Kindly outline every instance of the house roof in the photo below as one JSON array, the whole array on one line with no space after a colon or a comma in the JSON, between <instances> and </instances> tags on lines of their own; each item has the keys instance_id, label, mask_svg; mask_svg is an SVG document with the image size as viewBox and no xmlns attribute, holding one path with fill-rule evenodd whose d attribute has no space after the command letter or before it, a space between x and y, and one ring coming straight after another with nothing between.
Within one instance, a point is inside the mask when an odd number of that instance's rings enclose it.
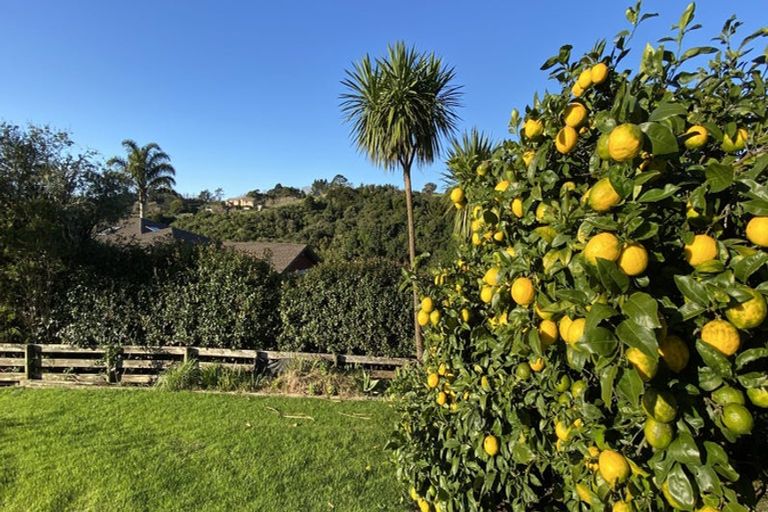
<instances>
[{"instance_id":1,"label":"house roof","mask_svg":"<svg viewBox=\"0 0 768 512\"><path fill-rule=\"evenodd\" d=\"M249 254L257 258L266 260L270 262L275 270L280 273L288 271L294 270L302 256L308 259L313 263L319 262L319 258L311 249L308 245L303 244L272 242L240 242L224 241L224 246Z\"/></svg>"},{"instance_id":2,"label":"house roof","mask_svg":"<svg viewBox=\"0 0 768 512\"><path fill-rule=\"evenodd\" d=\"M163 243L171 241L181 241L189 243L208 243L209 239L201 235L149 220L133 216L122 220L117 224L97 234L97 238L110 243L124 244L133 243L141 245L151 245L157 243Z\"/></svg>"}]
</instances>

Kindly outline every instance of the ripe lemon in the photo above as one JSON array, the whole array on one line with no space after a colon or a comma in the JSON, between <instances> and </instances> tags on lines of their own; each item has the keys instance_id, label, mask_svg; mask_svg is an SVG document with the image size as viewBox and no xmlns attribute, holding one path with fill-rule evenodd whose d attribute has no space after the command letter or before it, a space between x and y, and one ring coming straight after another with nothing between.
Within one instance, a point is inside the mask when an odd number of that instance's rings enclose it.
<instances>
[{"instance_id":1,"label":"ripe lemon","mask_svg":"<svg viewBox=\"0 0 768 512\"><path fill-rule=\"evenodd\" d=\"M558 325L558 329L560 337L564 341L568 342L568 331L573 320L567 315L561 318Z\"/></svg>"},{"instance_id":2,"label":"ripe lemon","mask_svg":"<svg viewBox=\"0 0 768 512\"><path fill-rule=\"evenodd\" d=\"M580 500L589 505L591 505L592 499L592 494L589 490L587 486L581 483L576 483L575 488L576 492Z\"/></svg>"},{"instance_id":3,"label":"ripe lemon","mask_svg":"<svg viewBox=\"0 0 768 512\"><path fill-rule=\"evenodd\" d=\"M768 247L768 217L753 217L746 226L746 233L747 239L754 244L763 247Z\"/></svg>"},{"instance_id":4,"label":"ripe lemon","mask_svg":"<svg viewBox=\"0 0 768 512\"><path fill-rule=\"evenodd\" d=\"M621 271L628 276L636 276L641 274L646 270L648 263L648 253L642 244L638 243L631 243L624 246L618 259L617 264Z\"/></svg>"},{"instance_id":5,"label":"ripe lemon","mask_svg":"<svg viewBox=\"0 0 768 512\"><path fill-rule=\"evenodd\" d=\"M595 64L590 71L591 80L593 84L598 85L604 82L608 76L609 70L608 66L603 62Z\"/></svg>"},{"instance_id":6,"label":"ripe lemon","mask_svg":"<svg viewBox=\"0 0 768 512\"><path fill-rule=\"evenodd\" d=\"M663 450L671 443L673 436L673 430L672 426L666 423L659 422L654 419L649 417L646 421L644 427L644 436L647 443L653 448L657 450Z\"/></svg>"},{"instance_id":7,"label":"ripe lemon","mask_svg":"<svg viewBox=\"0 0 768 512\"><path fill-rule=\"evenodd\" d=\"M487 173L489 169L490 165L490 163L486 161L484 161L477 166L476 170L476 174L479 176L485 176Z\"/></svg>"},{"instance_id":8,"label":"ripe lemon","mask_svg":"<svg viewBox=\"0 0 768 512\"><path fill-rule=\"evenodd\" d=\"M545 203L538 203L535 213L536 220L540 222L543 221L546 216L550 215L551 207Z\"/></svg>"},{"instance_id":9,"label":"ripe lemon","mask_svg":"<svg viewBox=\"0 0 768 512\"><path fill-rule=\"evenodd\" d=\"M492 300L495 292L495 288L487 285L482 287L480 294L480 297L483 303L490 303Z\"/></svg>"},{"instance_id":10,"label":"ripe lemon","mask_svg":"<svg viewBox=\"0 0 768 512\"><path fill-rule=\"evenodd\" d=\"M470 228L472 232L477 232L481 231L484 225L484 220L482 219L474 219L470 224Z\"/></svg>"},{"instance_id":11,"label":"ripe lemon","mask_svg":"<svg viewBox=\"0 0 768 512\"><path fill-rule=\"evenodd\" d=\"M608 140L608 152L611 158L618 162L623 162L631 160L638 156L642 148L643 138L643 134L638 126L630 123L625 123L615 127L610 133Z\"/></svg>"},{"instance_id":12,"label":"ripe lemon","mask_svg":"<svg viewBox=\"0 0 768 512\"><path fill-rule=\"evenodd\" d=\"M747 408L740 404L728 404L723 408L722 418L723 424L729 429L738 435L742 435L751 433L754 423L753 417Z\"/></svg>"},{"instance_id":13,"label":"ripe lemon","mask_svg":"<svg viewBox=\"0 0 768 512\"><path fill-rule=\"evenodd\" d=\"M745 128L740 128L737 132L736 136L734 141L726 132L723 136L723 141L721 147L725 152L734 152L742 150L746 145L746 141L748 137L748 134Z\"/></svg>"},{"instance_id":14,"label":"ripe lemon","mask_svg":"<svg viewBox=\"0 0 768 512\"><path fill-rule=\"evenodd\" d=\"M704 507L697 509L697 511L695 512L720 512L720 510L710 506L704 506Z\"/></svg>"},{"instance_id":15,"label":"ripe lemon","mask_svg":"<svg viewBox=\"0 0 768 512\"><path fill-rule=\"evenodd\" d=\"M686 244L684 248L684 255L689 264L695 267L699 265L713 260L717 258L718 252L716 240L708 235L699 234L694 236L694 241L690 244Z\"/></svg>"},{"instance_id":16,"label":"ripe lemon","mask_svg":"<svg viewBox=\"0 0 768 512\"><path fill-rule=\"evenodd\" d=\"M596 147L596 151L599 157L603 160L608 160L610 157L610 153L608 147L609 133L602 133L598 139Z\"/></svg>"},{"instance_id":17,"label":"ripe lemon","mask_svg":"<svg viewBox=\"0 0 768 512\"><path fill-rule=\"evenodd\" d=\"M591 69L587 68L581 72L577 80L577 84L583 89L585 90L592 85Z\"/></svg>"},{"instance_id":18,"label":"ripe lemon","mask_svg":"<svg viewBox=\"0 0 768 512\"><path fill-rule=\"evenodd\" d=\"M566 154L572 151L575 147L578 140L578 135L575 129L569 126L565 126L557 133L555 140L555 144L557 151L563 154Z\"/></svg>"},{"instance_id":19,"label":"ripe lemon","mask_svg":"<svg viewBox=\"0 0 768 512\"><path fill-rule=\"evenodd\" d=\"M613 233L603 232L592 237L587 243L583 251L584 258L590 265L596 265L598 257L611 261L616 261L619 257L621 250L620 243L618 239Z\"/></svg>"},{"instance_id":20,"label":"ripe lemon","mask_svg":"<svg viewBox=\"0 0 768 512\"><path fill-rule=\"evenodd\" d=\"M498 242L502 242L504 240L505 236L503 231L496 231L495 233L494 231L493 237L494 241Z\"/></svg>"},{"instance_id":21,"label":"ripe lemon","mask_svg":"<svg viewBox=\"0 0 768 512\"><path fill-rule=\"evenodd\" d=\"M571 393L574 398L578 398L586 392L587 387L587 383L583 380L577 380L572 383L571 388Z\"/></svg>"},{"instance_id":22,"label":"ripe lemon","mask_svg":"<svg viewBox=\"0 0 768 512\"><path fill-rule=\"evenodd\" d=\"M418 312L417 316L417 320L418 324L422 327L426 326L429 322L430 320L430 313L428 313L424 310L423 309Z\"/></svg>"},{"instance_id":23,"label":"ripe lemon","mask_svg":"<svg viewBox=\"0 0 768 512\"><path fill-rule=\"evenodd\" d=\"M631 504L627 502L623 501L618 501L613 504L612 508L612 512L630 512L632 511Z\"/></svg>"},{"instance_id":24,"label":"ripe lemon","mask_svg":"<svg viewBox=\"0 0 768 512\"><path fill-rule=\"evenodd\" d=\"M541 309L538 303L534 305L534 311L537 316L541 319L546 320L550 320L554 317L554 313L544 311L542 308Z\"/></svg>"},{"instance_id":25,"label":"ripe lemon","mask_svg":"<svg viewBox=\"0 0 768 512\"><path fill-rule=\"evenodd\" d=\"M623 455L613 450L608 449L601 452L598 460L599 472L603 479L608 483L609 487L614 488L619 483L623 483L630 476L630 467L627 461Z\"/></svg>"},{"instance_id":26,"label":"ripe lemon","mask_svg":"<svg viewBox=\"0 0 768 512\"><path fill-rule=\"evenodd\" d=\"M488 391L491 389L489 380L487 376L482 376L481 379L481 388L486 391Z\"/></svg>"},{"instance_id":27,"label":"ripe lemon","mask_svg":"<svg viewBox=\"0 0 768 512\"><path fill-rule=\"evenodd\" d=\"M745 404L745 399L743 393L739 390L727 385L725 385L712 392L711 397L714 402L722 406L725 406L732 403L743 405Z\"/></svg>"},{"instance_id":28,"label":"ripe lemon","mask_svg":"<svg viewBox=\"0 0 768 512\"><path fill-rule=\"evenodd\" d=\"M582 104L578 102L573 102L566 107L564 112L563 119L565 125L573 128L577 128L581 126L587 118L588 113L586 107Z\"/></svg>"},{"instance_id":29,"label":"ripe lemon","mask_svg":"<svg viewBox=\"0 0 768 512\"><path fill-rule=\"evenodd\" d=\"M678 373L682 371L687 366L690 356L689 348L683 340L677 336L673 335L668 335L663 338L659 346L659 353L666 364L673 372Z\"/></svg>"},{"instance_id":30,"label":"ripe lemon","mask_svg":"<svg viewBox=\"0 0 768 512\"><path fill-rule=\"evenodd\" d=\"M499 273L500 271L499 267L492 267L484 274L483 281L486 285L491 286L497 286L500 282L500 278Z\"/></svg>"},{"instance_id":31,"label":"ripe lemon","mask_svg":"<svg viewBox=\"0 0 768 512\"><path fill-rule=\"evenodd\" d=\"M768 408L768 388L748 388L747 391L747 395L751 403L756 406L762 408Z\"/></svg>"},{"instance_id":32,"label":"ripe lemon","mask_svg":"<svg viewBox=\"0 0 768 512\"><path fill-rule=\"evenodd\" d=\"M529 364L530 367L533 372L540 372L545 366L545 361L543 358L539 357L531 361Z\"/></svg>"},{"instance_id":33,"label":"ripe lemon","mask_svg":"<svg viewBox=\"0 0 768 512\"><path fill-rule=\"evenodd\" d=\"M529 305L534 301L535 293L534 287L532 281L526 277L518 277L513 283L511 289L511 295L513 300L519 305Z\"/></svg>"},{"instance_id":34,"label":"ripe lemon","mask_svg":"<svg viewBox=\"0 0 768 512\"><path fill-rule=\"evenodd\" d=\"M450 196L450 200L455 204L463 203L465 199L465 195L463 189L460 187L456 187L451 190Z\"/></svg>"},{"instance_id":35,"label":"ripe lemon","mask_svg":"<svg viewBox=\"0 0 768 512\"><path fill-rule=\"evenodd\" d=\"M730 322L720 319L710 321L703 326L700 336L703 342L715 348L726 356L730 356L736 353L740 345L740 337L738 331Z\"/></svg>"},{"instance_id":36,"label":"ripe lemon","mask_svg":"<svg viewBox=\"0 0 768 512\"><path fill-rule=\"evenodd\" d=\"M440 406L442 406L446 404L447 400L447 396L445 392L439 392L436 399L436 403Z\"/></svg>"},{"instance_id":37,"label":"ripe lemon","mask_svg":"<svg viewBox=\"0 0 768 512\"><path fill-rule=\"evenodd\" d=\"M673 395L667 391L659 391L653 388L650 388L644 393L642 401L643 408L647 415L660 422L665 423L671 423L675 418L677 414L677 402Z\"/></svg>"},{"instance_id":38,"label":"ripe lemon","mask_svg":"<svg viewBox=\"0 0 768 512\"><path fill-rule=\"evenodd\" d=\"M543 131L543 124L540 120L534 119L527 119L524 125L524 133L526 138L533 140L537 138L542 135Z\"/></svg>"},{"instance_id":39,"label":"ripe lemon","mask_svg":"<svg viewBox=\"0 0 768 512\"><path fill-rule=\"evenodd\" d=\"M630 347L625 354L628 360L638 372L642 380L646 382L652 379L656 375L657 369L657 362L642 351L634 347Z\"/></svg>"},{"instance_id":40,"label":"ripe lemon","mask_svg":"<svg viewBox=\"0 0 768 512\"><path fill-rule=\"evenodd\" d=\"M439 382L439 377L437 373L430 373L427 379L427 383L429 388L435 388L438 386Z\"/></svg>"},{"instance_id":41,"label":"ripe lemon","mask_svg":"<svg viewBox=\"0 0 768 512\"><path fill-rule=\"evenodd\" d=\"M570 323L568 330L567 337L563 337L567 344L574 345L583 337L586 323L586 318L577 318Z\"/></svg>"},{"instance_id":42,"label":"ripe lemon","mask_svg":"<svg viewBox=\"0 0 768 512\"><path fill-rule=\"evenodd\" d=\"M429 297L424 297L421 302L421 310L427 312L425 313L430 313L434 310L434 305L433 300Z\"/></svg>"},{"instance_id":43,"label":"ripe lemon","mask_svg":"<svg viewBox=\"0 0 768 512\"><path fill-rule=\"evenodd\" d=\"M726 316L731 323L736 327L740 329L749 329L757 327L762 324L765 319L768 312L768 307L762 294L750 288L750 293L753 297L745 302L739 303L726 309Z\"/></svg>"},{"instance_id":44,"label":"ripe lemon","mask_svg":"<svg viewBox=\"0 0 768 512\"><path fill-rule=\"evenodd\" d=\"M507 190L510 184L509 180L502 180L495 186L494 190L498 192L503 192Z\"/></svg>"},{"instance_id":45,"label":"ripe lemon","mask_svg":"<svg viewBox=\"0 0 768 512\"><path fill-rule=\"evenodd\" d=\"M513 214L518 218L522 218L524 213L523 208L523 203L521 199L519 198L515 198L512 202L511 207Z\"/></svg>"},{"instance_id":46,"label":"ripe lemon","mask_svg":"<svg viewBox=\"0 0 768 512\"><path fill-rule=\"evenodd\" d=\"M523 152L523 157L522 157L526 167L528 167L533 159L535 155L535 151L531 150L530 150Z\"/></svg>"},{"instance_id":47,"label":"ripe lemon","mask_svg":"<svg viewBox=\"0 0 768 512\"><path fill-rule=\"evenodd\" d=\"M569 440L571 431L570 427L562 421L558 420L555 425L555 431L556 437L560 440L564 442Z\"/></svg>"},{"instance_id":48,"label":"ripe lemon","mask_svg":"<svg viewBox=\"0 0 768 512\"><path fill-rule=\"evenodd\" d=\"M704 126L698 125L693 125L686 132L687 137L684 142L684 145L689 149L697 149L703 146L708 141L708 131Z\"/></svg>"},{"instance_id":49,"label":"ripe lemon","mask_svg":"<svg viewBox=\"0 0 768 512\"><path fill-rule=\"evenodd\" d=\"M415 487L412 486L409 491L410 496L413 501L417 501L420 497L418 494L418 493L415 488Z\"/></svg>"},{"instance_id":50,"label":"ripe lemon","mask_svg":"<svg viewBox=\"0 0 768 512\"><path fill-rule=\"evenodd\" d=\"M430 315L430 322L433 326L437 326L439 323L441 318L441 314L439 310L434 310Z\"/></svg>"},{"instance_id":51,"label":"ripe lemon","mask_svg":"<svg viewBox=\"0 0 768 512\"><path fill-rule=\"evenodd\" d=\"M594 211L601 212L607 212L619 203L621 198L612 185L609 179L606 177L598 181L591 189L588 198L588 204Z\"/></svg>"},{"instance_id":52,"label":"ripe lemon","mask_svg":"<svg viewBox=\"0 0 768 512\"><path fill-rule=\"evenodd\" d=\"M492 435L487 435L483 442L483 447L485 452L491 457L495 456L498 452L499 448L498 441L496 437Z\"/></svg>"},{"instance_id":53,"label":"ripe lemon","mask_svg":"<svg viewBox=\"0 0 768 512\"><path fill-rule=\"evenodd\" d=\"M440 363L440 364L437 371L438 375L443 376L444 376L448 373L448 369L445 363Z\"/></svg>"},{"instance_id":54,"label":"ripe lemon","mask_svg":"<svg viewBox=\"0 0 768 512\"><path fill-rule=\"evenodd\" d=\"M538 331L541 342L544 348L548 347L557 341L558 337L558 329L557 325L553 320L545 319L540 323Z\"/></svg>"},{"instance_id":55,"label":"ripe lemon","mask_svg":"<svg viewBox=\"0 0 768 512\"><path fill-rule=\"evenodd\" d=\"M574 97L578 97L582 96L585 91L578 83L575 83L572 88L571 91Z\"/></svg>"}]
</instances>

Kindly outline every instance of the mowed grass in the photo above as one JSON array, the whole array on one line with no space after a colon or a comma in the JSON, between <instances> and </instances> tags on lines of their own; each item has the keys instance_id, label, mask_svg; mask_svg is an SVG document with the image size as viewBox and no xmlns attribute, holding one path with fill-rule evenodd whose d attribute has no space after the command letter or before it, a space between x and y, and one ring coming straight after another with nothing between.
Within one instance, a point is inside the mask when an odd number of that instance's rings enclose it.
<instances>
[{"instance_id":1,"label":"mowed grass","mask_svg":"<svg viewBox=\"0 0 768 512\"><path fill-rule=\"evenodd\" d=\"M86 389L35 389L13 388L0 390L0 511L197 511L384 511L405 510L390 461L383 448L395 417L389 406L383 401L333 401L314 399L132 390ZM284 416L308 416L314 419L288 418Z\"/></svg>"}]
</instances>

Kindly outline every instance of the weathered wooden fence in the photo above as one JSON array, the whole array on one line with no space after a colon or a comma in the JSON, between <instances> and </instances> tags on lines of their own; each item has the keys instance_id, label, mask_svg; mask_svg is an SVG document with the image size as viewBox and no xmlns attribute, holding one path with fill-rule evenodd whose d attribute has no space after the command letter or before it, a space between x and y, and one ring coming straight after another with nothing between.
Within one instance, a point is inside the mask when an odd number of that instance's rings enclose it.
<instances>
[{"instance_id":1,"label":"weathered wooden fence","mask_svg":"<svg viewBox=\"0 0 768 512\"><path fill-rule=\"evenodd\" d=\"M80 348L68 345L42 344L0 344L0 384L12 384L30 381L100 384L116 383L136 385L151 385L165 369L188 360L195 360L201 367L215 365L239 369L254 370L277 360L317 360L328 361L339 367L357 366L370 371L374 378L393 378L395 369L413 360L405 358L391 358L319 353L309 353L186 347L158 347L124 346L108 358L105 349ZM112 360L112 368L108 367L108 359Z\"/></svg>"}]
</instances>

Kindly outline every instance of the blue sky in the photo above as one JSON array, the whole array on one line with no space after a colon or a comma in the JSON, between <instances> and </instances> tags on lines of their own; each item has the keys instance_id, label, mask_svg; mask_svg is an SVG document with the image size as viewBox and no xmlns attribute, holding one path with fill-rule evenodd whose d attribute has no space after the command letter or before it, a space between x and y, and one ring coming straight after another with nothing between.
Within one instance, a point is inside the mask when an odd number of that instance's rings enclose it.
<instances>
[{"instance_id":1,"label":"blue sky","mask_svg":"<svg viewBox=\"0 0 768 512\"><path fill-rule=\"evenodd\" d=\"M99 151L105 158L121 152L120 141L128 136L142 143L157 141L171 156L177 171L177 189L186 195L222 186L227 196L281 184L306 187L314 179L343 174L353 183L402 183L400 173L387 173L371 165L352 145L337 104L345 69L367 52L379 56L390 42L401 40L437 54L456 69L458 82L465 88L459 129L477 127L496 138L504 138L511 108L528 105L534 93L546 89L546 76L538 67L564 43L571 42L579 53L626 27L624 11L630 1L598 0L577 3L554 0L534 2L501 0L474 3L395 0L386 2L334 1L287 1L283 2L136 0L125 2L97 0L4 0L0 6L3 73L0 82L0 119L19 124L31 122L69 130L79 145ZM717 33L730 13L745 21L744 36L766 23L764 0L700 1L696 20L705 26L689 42L701 44ZM646 41L656 42L678 18L687 1L646 1L643 9L662 13L638 32L633 46L633 64ZM414 189L430 181L441 183L442 161L414 171Z\"/></svg>"}]
</instances>

